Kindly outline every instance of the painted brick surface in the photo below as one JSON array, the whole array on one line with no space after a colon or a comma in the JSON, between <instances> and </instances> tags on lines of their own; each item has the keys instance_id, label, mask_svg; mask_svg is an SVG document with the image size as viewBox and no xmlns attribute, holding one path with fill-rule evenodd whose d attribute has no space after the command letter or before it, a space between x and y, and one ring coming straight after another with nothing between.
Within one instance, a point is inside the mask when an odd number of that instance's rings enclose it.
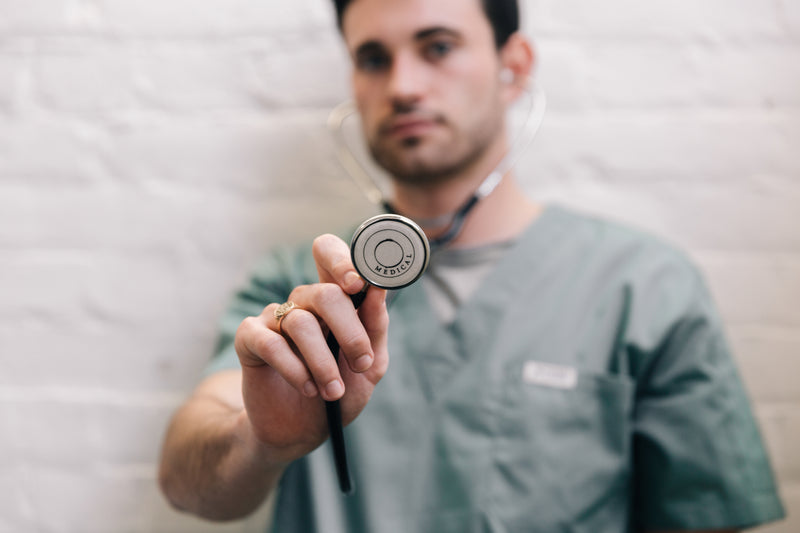
<instances>
[{"instance_id":1,"label":"painted brick surface","mask_svg":"<svg viewBox=\"0 0 800 533\"><path fill-rule=\"evenodd\" d=\"M325 124L328 109L348 95L348 68L327 0L266 1L262 0L0 0L0 436L0 532L262 532L266 508L248 520L227 525L209 524L172 511L159 493L155 481L159 446L168 417L198 379L214 344L216 323L230 295L265 249L351 226L373 211L337 164ZM651 1L530 0L523 2L524 19L538 49L538 79L548 93L549 110L539 137L519 164L518 174L530 195L633 224L684 248L703 270L716 299L767 443L790 517L760 531L786 533L800 530L800 270L800 2L793 0L663 0Z\"/></svg>"}]
</instances>

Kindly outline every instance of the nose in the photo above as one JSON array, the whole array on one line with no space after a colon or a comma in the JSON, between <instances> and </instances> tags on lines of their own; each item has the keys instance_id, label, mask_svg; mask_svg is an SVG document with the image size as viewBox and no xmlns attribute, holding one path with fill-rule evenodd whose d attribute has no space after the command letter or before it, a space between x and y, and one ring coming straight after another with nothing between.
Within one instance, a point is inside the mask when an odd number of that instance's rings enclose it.
<instances>
[{"instance_id":1,"label":"nose","mask_svg":"<svg viewBox=\"0 0 800 533\"><path fill-rule=\"evenodd\" d=\"M403 107L413 106L423 98L427 76L423 63L410 54L404 53L402 54L397 54L393 60L388 87L388 93L393 105Z\"/></svg>"}]
</instances>

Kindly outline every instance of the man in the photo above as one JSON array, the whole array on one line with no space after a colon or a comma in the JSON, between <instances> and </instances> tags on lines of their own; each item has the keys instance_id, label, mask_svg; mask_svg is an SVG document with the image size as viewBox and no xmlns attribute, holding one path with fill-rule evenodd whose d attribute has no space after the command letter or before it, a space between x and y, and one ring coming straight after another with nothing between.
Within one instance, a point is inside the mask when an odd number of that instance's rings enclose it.
<instances>
[{"instance_id":1,"label":"man","mask_svg":"<svg viewBox=\"0 0 800 533\"><path fill-rule=\"evenodd\" d=\"M783 513L759 437L710 300L699 277L683 256L643 235L527 200L510 174L469 212L461 232L431 258L431 269L422 282L402 290L387 311L384 291L371 287L358 311L348 297L363 288L344 241L328 234L315 240L312 250L281 251L271 256L236 300L225 321L220 352L205 379L173 419L165 441L160 476L164 491L174 506L213 519L233 519L253 511L274 489L278 491L273 531L309 532L590 531L734 530L779 518ZM535 62L530 43L518 33L516 1L442 0L337 0L340 28L353 62L352 86L372 155L393 177L393 210L424 222L458 211L509 149L503 112L519 96ZM357 493L349 498L338 494L321 400L341 400ZM324 340L328 327L342 344L338 367ZM296 307L281 317L274 312L284 300ZM433 238L447 229L434 223L425 230Z\"/></svg>"}]
</instances>

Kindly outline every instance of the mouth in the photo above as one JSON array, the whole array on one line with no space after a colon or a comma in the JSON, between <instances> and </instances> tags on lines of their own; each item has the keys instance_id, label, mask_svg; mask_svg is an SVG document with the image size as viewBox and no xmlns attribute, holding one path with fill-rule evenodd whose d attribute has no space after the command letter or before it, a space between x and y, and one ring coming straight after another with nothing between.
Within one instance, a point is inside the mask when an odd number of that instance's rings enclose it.
<instances>
[{"instance_id":1,"label":"mouth","mask_svg":"<svg viewBox=\"0 0 800 533\"><path fill-rule=\"evenodd\" d=\"M417 138L425 135L429 133L434 129L441 125L441 120L433 116L419 115L414 115L400 116L394 115L384 122L379 129L380 135L388 137L403 140L410 138Z\"/></svg>"}]
</instances>

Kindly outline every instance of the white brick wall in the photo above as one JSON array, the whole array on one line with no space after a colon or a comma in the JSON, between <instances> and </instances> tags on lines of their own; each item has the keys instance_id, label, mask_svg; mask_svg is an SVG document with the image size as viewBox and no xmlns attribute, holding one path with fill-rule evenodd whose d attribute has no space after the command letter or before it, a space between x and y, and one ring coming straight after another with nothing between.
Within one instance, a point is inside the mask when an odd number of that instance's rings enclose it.
<instances>
[{"instance_id":1,"label":"white brick wall","mask_svg":"<svg viewBox=\"0 0 800 533\"><path fill-rule=\"evenodd\" d=\"M337 166L323 125L328 108L347 94L347 73L327 0L268 1L264 0L0 0L0 495L0 532L259 532L262 516L227 526L208 525L169 510L154 485L158 449L166 418L195 382L213 345L215 320L257 256L273 244L308 237L360 218L371 210ZM524 4L528 31L538 43L540 80L549 93L550 110L540 136L519 169L529 193L637 224L686 247L705 271L722 311L771 453L791 519L762 531L784 533L800 530L800 432L800 140L800 6L796 0L664 0L650 1L530 0Z\"/></svg>"}]
</instances>

